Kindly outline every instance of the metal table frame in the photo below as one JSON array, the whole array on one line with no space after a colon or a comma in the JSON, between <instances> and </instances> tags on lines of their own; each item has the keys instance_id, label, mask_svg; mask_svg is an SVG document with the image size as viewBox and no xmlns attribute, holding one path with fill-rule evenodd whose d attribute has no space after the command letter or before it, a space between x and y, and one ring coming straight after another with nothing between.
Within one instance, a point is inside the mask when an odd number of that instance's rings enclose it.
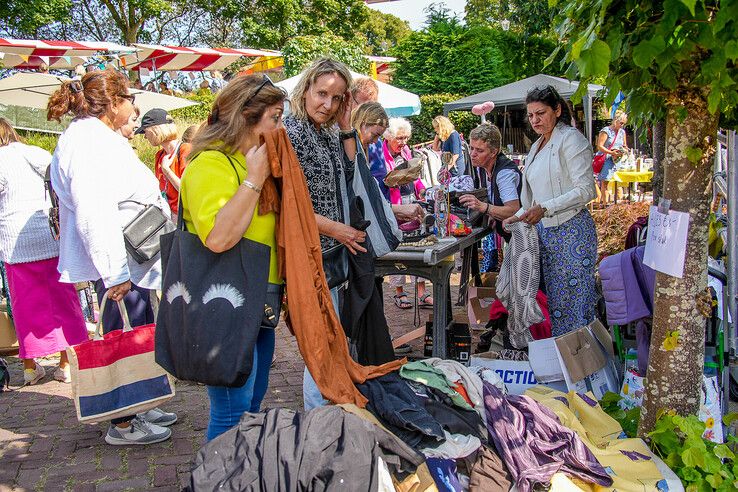
<instances>
[{"instance_id":1,"label":"metal table frame","mask_svg":"<svg viewBox=\"0 0 738 492\"><path fill-rule=\"evenodd\" d=\"M461 250L469 251L476 242L493 232L491 228L475 228L469 236L455 238L456 242L440 243L432 247L415 251L405 250L395 251L379 258L375 262L375 272L376 276L397 275L413 275L430 280L433 284L433 295L434 299L433 314L433 356L443 359L447 357L446 331L452 319L450 287L450 277L455 265L453 255Z\"/></svg>"}]
</instances>

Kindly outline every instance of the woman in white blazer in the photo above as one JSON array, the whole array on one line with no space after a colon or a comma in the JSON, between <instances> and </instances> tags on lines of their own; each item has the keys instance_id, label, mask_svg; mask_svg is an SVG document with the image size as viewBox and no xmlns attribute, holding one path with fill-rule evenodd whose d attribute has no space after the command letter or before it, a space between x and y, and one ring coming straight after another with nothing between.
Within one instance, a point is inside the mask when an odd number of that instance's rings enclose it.
<instances>
[{"instance_id":1,"label":"woman in white blazer","mask_svg":"<svg viewBox=\"0 0 738 492\"><path fill-rule=\"evenodd\" d=\"M594 222L586 207L596 196L596 187L591 168L592 148L586 137L570 125L571 117L567 104L552 86L532 89L526 99L528 117L532 127L541 137L533 144L526 160L521 197L522 207L516 215L506 220L505 225L521 220L532 225L538 225L542 271L552 324L552 335L559 336L589 323L594 320L597 297L595 287L595 267L597 259L597 237Z\"/></svg>"}]
</instances>

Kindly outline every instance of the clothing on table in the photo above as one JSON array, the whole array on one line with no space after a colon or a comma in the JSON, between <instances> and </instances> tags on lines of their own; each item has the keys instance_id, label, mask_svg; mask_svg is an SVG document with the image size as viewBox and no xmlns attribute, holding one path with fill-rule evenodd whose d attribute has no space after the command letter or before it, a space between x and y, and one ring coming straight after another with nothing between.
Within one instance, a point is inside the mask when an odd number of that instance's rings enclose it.
<instances>
[{"instance_id":1,"label":"clothing on table","mask_svg":"<svg viewBox=\"0 0 738 492\"><path fill-rule=\"evenodd\" d=\"M424 448L420 451L427 457L454 459L462 458L466 457L475 452L481 447L481 442L478 437L471 435L454 434L444 431L445 439L442 443L429 447Z\"/></svg>"},{"instance_id":2,"label":"clothing on table","mask_svg":"<svg viewBox=\"0 0 738 492\"><path fill-rule=\"evenodd\" d=\"M162 169L162 162L167 155L165 149L160 149L155 156L155 162L154 171L159 183L159 189L165 196L173 215L178 213L179 197L179 192L166 177ZM191 149L191 145L183 142L176 147L170 163L170 169L177 177L181 179L187 164L187 159Z\"/></svg>"},{"instance_id":3,"label":"clothing on table","mask_svg":"<svg viewBox=\"0 0 738 492\"><path fill-rule=\"evenodd\" d=\"M595 224L588 210L582 210L577 215L558 227L538 227L544 284L551 318L553 337L559 336L591 323L595 317L595 308L598 298L595 282L595 267L597 259L597 236Z\"/></svg>"},{"instance_id":4,"label":"clothing on table","mask_svg":"<svg viewBox=\"0 0 738 492\"><path fill-rule=\"evenodd\" d=\"M60 137L51 162L51 181L59 200L60 217L59 268L62 282L72 283L102 279L107 288L129 280L140 287L158 290L161 286L161 263L158 255L141 265L128 256L125 248L122 230L142 209L142 204L151 204L160 208L167 217L171 213L159 190L157 181L151 170L142 163L126 139L116 133L96 117L76 118Z\"/></svg>"},{"instance_id":5,"label":"clothing on table","mask_svg":"<svg viewBox=\"0 0 738 492\"><path fill-rule=\"evenodd\" d=\"M476 459L470 470L470 484L469 488L470 492L508 492L512 485L512 478L499 455L492 449L486 446L482 446L477 454Z\"/></svg>"},{"instance_id":6,"label":"clothing on table","mask_svg":"<svg viewBox=\"0 0 738 492\"><path fill-rule=\"evenodd\" d=\"M78 344L88 339L87 331L81 308L74 285L59 282L57 269L58 257L16 264L5 263L9 296L11 300L14 326L19 343L19 357L25 359L41 357L65 350L69 346Z\"/></svg>"},{"instance_id":7,"label":"clothing on table","mask_svg":"<svg viewBox=\"0 0 738 492\"><path fill-rule=\"evenodd\" d=\"M59 244L51 236L48 219L50 203L45 190L44 177L51 160L51 155L43 149L18 142L13 142L0 147L0 261L7 263L25 263L57 257L59 253Z\"/></svg>"},{"instance_id":8,"label":"clothing on table","mask_svg":"<svg viewBox=\"0 0 738 492\"><path fill-rule=\"evenodd\" d=\"M542 137L537 140L530 149L523 174L523 184L521 192L521 209L515 214L519 216L536 203L547 210L540 223L546 228L560 226L586 208L587 204L596 198L596 188L592 171L592 148L587 138L576 129L563 123L558 123L554 129L548 142L541 148Z\"/></svg>"},{"instance_id":9,"label":"clothing on table","mask_svg":"<svg viewBox=\"0 0 738 492\"><path fill-rule=\"evenodd\" d=\"M473 409L469 403L454 389L442 371L423 361L414 361L403 365L400 369L400 376L405 379L420 383L426 386L437 389L449 397L453 403L461 408L469 410Z\"/></svg>"},{"instance_id":10,"label":"clothing on table","mask_svg":"<svg viewBox=\"0 0 738 492\"><path fill-rule=\"evenodd\" d=\"M268 178L264 185L274 187L274 179L281 181L281 203L274 208L280 210L277 232L279 274L286 273L287 291L290 307L287 321L297 339L298 346L308 369L324 397L335 403L353 403L364 407L366 400L354 385L397 369L402 361L393 362L378 366L362 366L351 359L343 328L334 310L322 265L322 256L319 244L319 235L306 180L285 129L281 128L263 135L273 178ZM280 200L275 192L273 200Z\"/></svg>"},{"instance_id":11,"label":"clothing on table","mask_svg":"<svg viewBox=\"0 0 738 492\"><path fill-rule=\"evenodd\" d=\"M522 174L516 164L501 152L497 156L491 177L486 181L487 195L490 204L499 207L510 201L519 200L522 189ZM502 226L502 220L495 220L495 230L505 241L509 241L510 235Z\"/></svg>"},{"instance_id":12,"label":"clothing on table","mask_svg":"<svg viewBox=\"0 0 738 492\"><path fill-rule=\"evenodd\" d=\"M455 168L452 169L451 174L453 176L460 176L466 174L466 166L462 143L460 134L454 130L445 141L442 142L441 149L442 152L449 152L452 154L458 155L456 162Z\"/></svg>"},{"instance_id":13,"label":"clothing on table","mask_svg":"<svg viewBox=\"0 0 738 492\"><path fill-rule=\"evenodd\" d=\"M123 299L131 326L136 327L145 325L155 323L155 317L151 299L152 290L141 287L133 283L130 290ZM107 302L104 312L98 313L102 321L104 330L106 333L113 330L118 330L123 328L123 321L117 303L113 302ZM94 282L94 286L98 302L98 306L102 304L103 296L106 295L106 289L102 280L99 279Z\"/></svg>"},{"instance_id":14,"label":"clothing on table","mask_svg":"<svg viewBox=\"0 0 738 492\"><path fill-rule=\"evenodd\" d=\"M611 490L626 492L639 492L645 490L665 490L663 478L652 458L651 452L643 440L636 438L622 438L622 429L618 422L604 412L591 393L583 394L572 392L564 393L542 386L535 386L524 394L554 412L563 425L573 430L591 451L598 461L607 471L613 481Z\"/></svg>"},{"instance_id":15,"label":"clothing on table","mask_svg":"<svg viewBox=\"0 0 738 492\"><path fill-rule=\"evenodd\" d=\"M528 492L535 489L538 484L547 485L555 473L561 471L571 476L588 482L610 487L614 481L588 448L573 430L563 426L553 412L528 396L514 395L504 395L495 386L484 384L484 394L489 435L507 466L519 491Z\"/></svg>"},{"instance_id":16,"label":"clothing on table","mask_svg":"<svg viewBox=\"0 0 738 492\"><path fill-rule=\"evenodd\" d=\"M303 414L287 409L270 409L262 413L245 413L239 424L204 446L197 454L190 481L190 490L263 490L267 491L290 490L339 490L359 483L364 490L377 490L378 458L382 459L392 472L413 472L423 461L423 457L384 430L336 406L325 406Z\"/></svg>"},{"instance_id":17,"label":"clothing on table","mask_svg":"<svg viewBox=\"0 0 738 492\"><path fill-rule=\"evenodd\" d=\"M464 492L465 489L459 480L457 468L455 460L444 458L428 458L426 461L427 465L439 491L440 492Z\"/></svg>"},{"instance_id":18,"label":"clothing on table","mask_svg":"<svg viewBox=\"0 0 738 492\"><path fill-rule=\"evenodd\" d=\"M216 216L225 204L233 197L248 174L244 155L238 150L227 156L221 151L207 150L198 154L190 163L182 180L180 192L183 206L182 215L187 231L198 235L204 245L215 224ZM242 237L270 246L269 283L282 284L283 280L279 273L276 234L277 214L273 211L267 210L260 199L256 206L250 224Z\"/></svg>"},{"instance_id":19,"label":"clothing on table","mask_svg":"<svg viewBox=\"0 0 738 492\"><path fill-rule=\"evenodd\" d=\"M306 119L300 119L291 114L284 119L283 124L298 160L308 186L309 194L314 212L333 221L343 223L345 211L344 204L340 198L341 180L345 183L343 157L344 151L338 137L338 132L332 129L322 127L318 130ZM328 236L320 235L321 248L325 250L338 244L337 240Z\"/></svg>"},{"instance_id":20,"label":"clothing on table","mask_svg":"<svg viewBox=\"0 0 738 492\"><path fill-rule=\"evenodd\" d=\"M356 386L368 400L367 409L375 415L386 428L410 446L414 448L443 440L446 436L441 426L428 412L424 407L421 398L395 373L391 373L365 382Z\"/></svg>"},{"instance_id":21,"label":"clothing on table","mask_svg":"<svg viewBox=\"0 0 738 492\"><path fill-rule=\"evenodd\" d=\"M207 432L207 440L209 441L222 434L238 423L245 412L255 413L260 411L260 407L267 390L269 375L275 344L275 329L262 327L259 332L253 355L254 359L250 376L244 385L238 388L207 386L207 390L210 402L210 414Z\"/></svg>"},{"instance_id":22,"label":"clothing on table","mask_svg":"<svg viewBox=\"0 0 738 492\"><path fill-rule=\"evenodd\" d=\"M463 409L455 405L449 396L437 389L415 382L407 381L408 385L419 399L425 409L441 426L447 433L476 436L483 443L488 442L488 435L483 415L474 410ZM465 392L463 385L456 383L455 387L461 392ZM430 447L438 445L433 442Z\"/></svg>"},{"instance_id":23,"label":"clothing on table","mask_svg":"<svg viewBox=\"0 0 738 492\"><path fill-rule=\"evenodd\" d=\"M548 305L548 298L542 290L538 290L536 296L536 300L545 319L539 323L530 326L529 330L533 339L538 340L551 337L551 331L552 325ZM490 320L496 320L508 315L508 311L499 299L495 299L490 307Z\"/></svg>"},{"instance_id":24,"label":"clothing on table","mask_svg":"<svg viewBox=\"0 0 738 492\"><path fill-rule=\"evenodd\" d=\"M484 418L483 386L481 378L468 367L454 360L450 360L437 358L429 358L422 361L441 371L449 382L462 384L469 398L471 404Z\"/></svg>"},{"instance_id":25,"label":"clothing on table","mask_svg":"<svg viewBox=\"0 0 738 492\"><path fill-rule=\"evenodd\" d=\"M505 246L504 259L496 283L496 296L508 311L507 333L513 347L520 349L526 348L533 338L530 329L532 325L542 322L545 318L536 298L540 283L540 263L539 240L536 227L527 224L521 221L511 224L508 228L511 234L510 242Z\"/></svg>"}]
</instances>

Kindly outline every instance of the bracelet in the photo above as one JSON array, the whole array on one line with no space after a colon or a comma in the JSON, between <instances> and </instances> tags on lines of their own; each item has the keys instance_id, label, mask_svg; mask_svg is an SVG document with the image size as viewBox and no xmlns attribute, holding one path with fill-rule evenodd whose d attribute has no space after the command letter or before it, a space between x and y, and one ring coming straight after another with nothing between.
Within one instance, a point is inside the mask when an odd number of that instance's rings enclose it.
<instances>
[{"instance_id":1,"label":"bracelet","mask_svg":"<svg viewBox=\"0 0 738 492\"><path fill-rule=\"evenodd\" d=\"M485 209L485 214L489 214L490 205L491 204L487 203L486 210Z\"/></svg>"},{"instance_id":2,"label":"bracelet","mask_svg":"<svg viewBox=\"0 0 738 492\"><path fill-rule=\"evenodd\" d=\"M259 194L261 193L262 189L261 187L257 187L256 185L251 182L247 180L243 180L242 185L243 185Z\"/></svg>"},{"instance_id":3,"label":"bracelet","mask_svg":"<svg viewBox=\"0 0 738 492\"><path fill-rule=\"evenodd\" d=\"M347 131L343 131L343 130L339 131L339 139L343 141L347 139L352 138L356 135L356 129L352 129Z\"/></svg>"}]
</instances>

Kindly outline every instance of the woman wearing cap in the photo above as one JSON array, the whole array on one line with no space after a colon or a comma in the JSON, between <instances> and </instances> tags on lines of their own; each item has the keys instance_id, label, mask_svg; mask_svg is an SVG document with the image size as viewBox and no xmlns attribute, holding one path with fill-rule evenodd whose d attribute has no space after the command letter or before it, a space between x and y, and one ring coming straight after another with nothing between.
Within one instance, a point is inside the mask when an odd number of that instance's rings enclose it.
<instances>
[{"instance_id":1,"label":"woman wearing cap","mask_svg":"<svg viewBox=\"0 0 738 492\"><path fill-rule=\"evenodd\" d=\"M159 190L154 174L141 162L126 139L115 132L128 123L134 107L134 96L130 94L128 79L116 70L107 69L88 73L79 80L65 82L49 97L47 119L57 121L70 112L75 117L60 137L51 162L50 174L53 187L59 199L60 230L58 270L61 282L70 283L94 281L99 303L105 295L113 301L124 301L132 326L139 326L155 322L150 300L152 292L161 288L161 265L159 256L140 264L127 255L122 226L129 223L140 211L143 203L156 206L169 216L169 209ZM138 416L134 415L113 419L104 439L111 445L150 444L168 439L172 432L163 426L174 424L177 415L155 409ZM113 302L100 314L105 332L122 328L123 324L117 305Z\"/></svg>"},{"instance_id":2,"label":"woman wearing cap","mask_svg":"<svg viewBox=\"0 0 738 492\"><path fill-rule=\"evenodd\" d=\"M180 182L186 166L186 160L191 148L189 144L181 142L178 138L178 134L176 125L164 109L155 108L147 112L142 118L141 125L135 133L143 134L151 145L161 147L155 157L155 174L159 182L159 188L168 201L175 222L178 211Z\"/></svg>"}]
</instances>

